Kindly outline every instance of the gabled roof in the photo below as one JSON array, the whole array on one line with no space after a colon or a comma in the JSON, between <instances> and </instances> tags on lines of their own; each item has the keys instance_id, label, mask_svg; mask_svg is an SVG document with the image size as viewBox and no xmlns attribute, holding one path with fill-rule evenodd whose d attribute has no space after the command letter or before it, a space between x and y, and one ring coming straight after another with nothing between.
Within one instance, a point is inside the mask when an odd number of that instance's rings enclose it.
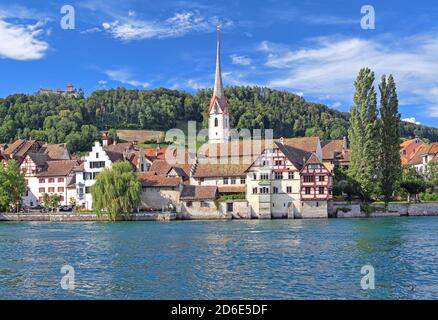
<instances>
[{"instance_id":1,"label":"gabled roof","mask_svg":"<svg viewBox=\"0 0 438 320\"><path fill-rule=\"evenodd\" d=\"M121 143L111 144L107 146L105 146L102 148L106 151L114 152L123 154L125 152L133 149L134 144L131 142L127 142L125 143Z\"/></svg>"},{"instance_id":2,"label":"gabled roof","mask_svg":"<svg viewBox=\"0 0 438 320\"><path fill-rule=\"evenodd\" d=\"M139 173L138 175L141 185L145 187L176 187L181 183L181 179L177 177L169 177L157 175L146 173Z\"/></svg>"},{"instance_id":3,"label":"gabled roof","mask_svg":"<svg viewBox=\"0 0 438 320\"><path fill-rule=\"evenodd\" d=\"M158 175L167 175L172 168L179 168L183 170L186 176L189 176L192 165L190 164L172 164L174 165L168 164L166 160L155 160L152 164L150 169L151 171L155 171Z\"/></svg>"},{"instance_id":4,"label":"gabled roof","mask_svg":"<svg viewBox=\"0 0 438 320\"><path fill-rule=\"evenodd\" d=\"M344 141L342 140L329 140L321 142L323 160L331 160L335 159L336 155L337 154L341 153L343 151L343 147Z\"/></svg>"},{"instance_id":5,"label":"gabled roof","mask_svg":"<svg viewBox=\"0 0 438 320\"><path fill-rule=\"evenodd\" d=\"M38 167L46 166L48 161L52 160L47 154L37 153L28 153L27 155Z\"/></svg>"},{"instance_id":6,"label":"gabled roof","mask_svg":"<svg viewBox=\"0 0 438 320\"><path fill-rule=\"evenodd\" d=\"M275 141L281 142L285 145L286 145L309 152L316 152L318 148L318 145L320 141L319 137L315 136L311 137L304 137L288 138L278 139Z\"/></svg>"},{"instance_id":7,"label":"gabled roof","mask_svg":"<svg viewBox=\"0 0 438 320\"><path fill-rule=\"evenodd\" d=\"M206 164L198 163L193 174L194 179L195 178L218 177L237 177L246 175L246 171L251 164L214 164L204 163Z\"/></svg>"},{"instance_id":8,"label":"gabled roof","mask_svg":"<svg viewBox=\"0 0 438 320\"><path fill-rule=\"evenodd\" d=\"M275 142L276 145L280 150L296 168L297 170L301 170L306 160L310 158L312 154L312 153L302 149L299 149L295 147L278 142Z\"/></svg>"},{"instance_id":9,"label":"gabled roof","mask_svg":"<svg viewBox=\"0 0 438 320\"><path fill-rule=\"evenodd\" d=\"M52 159L64 160L68 160L70 159L70 155L68 151L67 147L68 146L64 143L60 144L44 144L40 150L37 152L46 154Z\"/></svg>"},{"instance_id":10,"label":"gabled roof","mask_svg":"<svg viewBox=\"0 0 438 320\"><path fill-rule=\"evenodd\" d=\"M218 192L221 193L242 193L246 192L246 187L244 186L228 186L220 185L222 186L218 186Z\"/></svg>"},{"instance_id":11,"label":"gabled roof","mask_svg":"<svg viewBox=\"0 0 438 320\"><path fill-rule=\"evenodd\" d=\"M62 176L66 176L72 172L74 168L79 164L76 160L54 160L52 161L48 161L47 164L47 168L37 174L37 177L43 177Z\"/></svg>"},{"instance_id":12,"label":"gabled roof","mask_svg":"<svg viewBox=\"0 0 438 320\"><path fill-rule=\"evenodd\" d=\"M421 144L417 149L414 155L409 159L407 163L411 165L415 165L422 164L423 162L423 156L427 155L427 153L430 148L430 146L425 144Z\"/></svg>"},{"instance_id":13,"label":"gabled roof","mask_svg":"<svg viewBox=\"0 0 438 320\"><path fill-rule=\"evenodd\" d=\"M305 165L312 164L322 164L322 163L318 158L315 153L312 153L310 157L310 159L309 157L305 163Z\"/></svg>"},{"instance_id":14,"label":"gabled roof","mask_svg":"<svg viewBox=\"0 0 438 320\"><path fill-rule=\"evenodd\" d=\"M218 186L200 186L188 185L184 185L182 190L181 192L180 199L183 200L212 200L216 199L218 190Z\"/></svg>"},{"instance_id":15,"label":"gabled roof","mask_svg":"<svg viewBox=\"0 0 438 320\"><path fill-rule=\"evenodd\" d=\"M124 156L123 153L116 152L107 150L105 150L105 151L108 156L108 157L113 163L118 161L122 161L124 160Z\"/></svg>"}]
</instances>

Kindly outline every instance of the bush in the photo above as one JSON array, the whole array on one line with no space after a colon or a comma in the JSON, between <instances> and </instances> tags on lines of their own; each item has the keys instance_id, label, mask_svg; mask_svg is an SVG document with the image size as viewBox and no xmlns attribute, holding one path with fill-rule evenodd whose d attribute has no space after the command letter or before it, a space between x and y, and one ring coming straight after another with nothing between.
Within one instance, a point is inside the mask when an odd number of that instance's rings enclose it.
<instances>
[{"instance_id":1,"label":"bush","mask_svg":"<svg viewBox=\"0 0 438 320\"><path fill-rule=\"evenodd\" d=\"M420 195L420 199L421 201L434 202L438 202L438 193L421 193Z\"/></svg>"}]
</instances>

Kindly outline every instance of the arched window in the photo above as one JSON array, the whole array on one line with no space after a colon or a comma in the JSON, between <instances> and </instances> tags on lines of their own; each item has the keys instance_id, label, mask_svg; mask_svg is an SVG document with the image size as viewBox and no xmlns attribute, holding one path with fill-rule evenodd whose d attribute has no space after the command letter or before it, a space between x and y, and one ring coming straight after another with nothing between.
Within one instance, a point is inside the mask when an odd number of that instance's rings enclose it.
<instances>
[{"instance_id":1,"label":"arched window","mask_svg":"<svg viewBox=\"0 0 438 320\"><path fill-rule=\"evenodd\" d=\"M218 127L218 120L216 117L214 121L214 126L217 127Z\"/></svg>"}]
</instances>

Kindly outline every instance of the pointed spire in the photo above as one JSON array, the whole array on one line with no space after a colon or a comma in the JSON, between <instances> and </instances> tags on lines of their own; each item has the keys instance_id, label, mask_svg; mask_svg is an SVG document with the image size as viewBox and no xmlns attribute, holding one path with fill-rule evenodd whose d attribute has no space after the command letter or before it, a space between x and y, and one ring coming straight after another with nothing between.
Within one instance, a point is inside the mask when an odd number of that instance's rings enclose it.
<instances>
[{"instance_id":1,"label":"pointed spire","mask_svg":"<svg viewBox=\"0 0 438 320\"><path fill-rule=\"evenodd\" d=\"M221 73L220 52L220 44L221 40L220 35L220 28L221 27L217 26L218 39L217 46L216 68L215 79L213 98L217 97L219 103L222 108L224 108L226 104L224 91Z\"/></svg>"}]
</instances>

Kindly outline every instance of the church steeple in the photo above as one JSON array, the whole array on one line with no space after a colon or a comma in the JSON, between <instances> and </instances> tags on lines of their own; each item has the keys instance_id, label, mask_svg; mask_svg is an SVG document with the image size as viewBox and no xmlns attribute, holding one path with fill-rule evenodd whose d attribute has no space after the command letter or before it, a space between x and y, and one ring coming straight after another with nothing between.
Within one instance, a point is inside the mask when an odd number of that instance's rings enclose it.
<instances>
[{"instance_id":1,"label":"church steeple","mask_svg":"<svg viewBox=\"0 0 438 320\"><path fill-rule=\"evenodd\" d=\"M218 25L217 30L217 42L216 63L215 78L213 94L212 98L211 98L209 111L215 104L217 102L219 106L223 111L227 110L227 102L224 91L221 72L221 63L220 56L221 38L220 29Z\"/></svg>"},{"instance_id":2,"label":"church steeple","mask_svg":"<svg viewBox=\"0 0 438 320\"><path fill-rule=\"evenodd\" d=\"M216 61L216 66L215 79L213 97L217 97L218 100L220 105L223 106L225 105L225 95L223 85L221 72L220 51L220 40L221 42L220 33L220 29L218 26L217 30L218 36L217 46Z\"/></svg>"},{"instance_id":3,"label":"church steeple","mask_svg":"<svg viewBox=\"0 0 438 320\"><path fill-rule=\"evenodd\" d=\"M228 104L226 99L222 80L221 69L220 53L221 41L221 36L219 26L217 29L218 34L216 58L216 62L215 79L213 91L213 95L211 99L210 104L208 111L209 119L209 139L210 143L218 143L228 141L229 137L229 123Z\"/></svg>"}]
</instances>

